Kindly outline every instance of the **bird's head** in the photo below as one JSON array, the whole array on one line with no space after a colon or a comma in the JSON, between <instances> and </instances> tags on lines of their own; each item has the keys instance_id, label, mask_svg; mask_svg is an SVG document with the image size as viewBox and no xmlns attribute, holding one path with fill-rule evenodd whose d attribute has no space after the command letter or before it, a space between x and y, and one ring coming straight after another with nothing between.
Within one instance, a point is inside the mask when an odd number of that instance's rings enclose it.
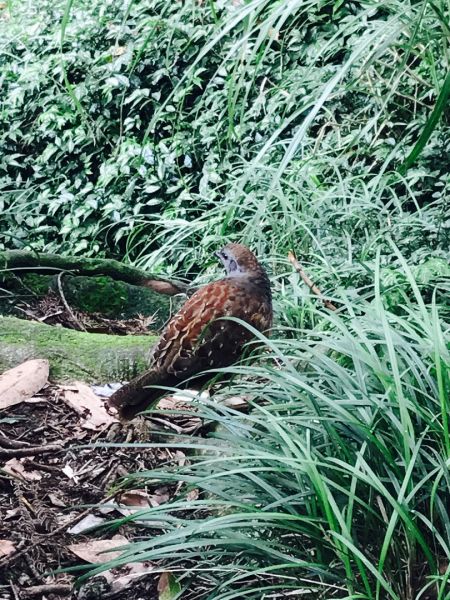
<instances>
[{"instance_id":1,"label":"bird's head","mask_svg":"<svg viewBox=\"0 0 450 600\"><path fill-rule=\"evenodd\" d=\"M244 245L236 243L229 243L219 251L215 253L222 263L225 269L227 276L237 276L249 273L257 273L262 271L262 268L254 254Z\"/></svg>"}]
</instances>

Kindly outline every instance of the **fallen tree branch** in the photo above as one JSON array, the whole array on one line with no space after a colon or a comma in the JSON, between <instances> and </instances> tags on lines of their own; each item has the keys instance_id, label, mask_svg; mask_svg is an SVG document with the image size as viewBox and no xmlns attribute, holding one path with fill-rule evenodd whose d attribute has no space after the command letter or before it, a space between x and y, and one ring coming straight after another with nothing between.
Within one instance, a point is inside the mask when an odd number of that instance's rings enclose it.
<instances>
[{"instance_id":1,"label":"fallen tree branch","mask_svg":"<svg viewBox=\"0 0 450 600\"><path fill-rule=\"evenodd\" d=\"M60 256L56 254L41 254L36 252L17 250L0 251L0 269L11 270L19 270L27 272L37 271L41 273L46 272L54 273L58 271L72 271L82 275L104 275L131 284L150 288L159 293L170 295L187 292L189 286L185 283L177 280L167 280L158 276L153 276L142 270L122 263L113 259L98 259L67 256Z\"/></svg>"},{"instance_id":2,"label":"fallen tree branch","mask_svg":"<svg viewBox=\"0 0 450 600\"><path fill-rule=\"evenodd\" d=\"M330 301L324 298L320 290L312 281L305 272L302 266L298 261L292 251L288 251L288 259L291 263L309 289L317 296L320 298L326 308L333 311L337 311L337 307Z\"/></svg>"},{"instance_id":3,"label":"fallen tree branch","mask_svg":"<svg viewBox=\"0 0 450 600\"><path fill-rule=\"evenodd\" d=\"M2 435L0 435L0 447L7 448L21 448L30 447L30 443L24 441L12 440L8 438L2 433Z\"/></svg>"},{"instance_id":4,"label":"fallen tree branch","mask_svg":"<svg viewBox=\"0 0 450 600\"><path fill-rule=\"evenodd\" d=\"M73 589L71 585L58 583L54 583L52 584L48 584L32 586L27 588L21 588L21 594L25 597L33 597L35 596L44 597L44 595L49 594L70 595Z\"/></svg>"},{"instance_id":5,"label":"fallen tree branch","mask_svg":"<svg viewBox=\"0 0 450 600\"><path fill-rule=\"evenodd\" d=\"M3 458L14 457L12 458L22 457L26 457L40 454L44 454L54 452L58 452L64 449L62 445L56 444L48 444L50 445L38 446L30 446L19 448L12 448L8 449L4 448L0 448L0 457Z\"/></svg>"}]
</instances>

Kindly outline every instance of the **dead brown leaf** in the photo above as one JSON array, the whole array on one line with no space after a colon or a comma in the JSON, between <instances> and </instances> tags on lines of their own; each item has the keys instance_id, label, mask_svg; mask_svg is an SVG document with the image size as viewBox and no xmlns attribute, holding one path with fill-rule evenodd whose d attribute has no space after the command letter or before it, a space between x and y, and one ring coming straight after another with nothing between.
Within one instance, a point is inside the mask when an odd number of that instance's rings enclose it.
<instances>
[{"instance_id":1,"label":"dead brown leaf","mask_svg":"<svg viewBox=\"0 0 450 600\"><path fill-rule=\"evenodd\" d=\"M78 557L87 562L95 564L118 558L122 552L120 551L109 552L109 550L126 545L130 542L122 535L115 535L113 538L104 540L92 540L88 542L70 545L67 548Z\"/></svg>"},{"instance_id":2,"label":"dead brown leaf","mask_svg":"<svg viewBox=\"0 0 450 600\"><path fill-rule=\"evenodd\" d=\"M162 398L157 404L156 409L163 411L160 416L156 414L153 418L155 422L179 433L187 434L191 433L200 427L202 423L202 419L194 415L198 410L198 406L191 401L195 398L203 398L197 391L186 390L183 392ZM180 412L185 414L164 414L168 411Z\"/></svg>"},{"instance_id":3,"label":"dead brown leaf","mask_svg":"<svg viewBox=\"0 0 450 600\"><path fill-rule=\"evenodd\" d=\"M167 396L159 400L156 406L157 409L164 411L177 411L175 410L184 411L196 411L197 407L194 405L187 402L181 400L175 396Z\"/></svg>"},{"instance_id":4,"label":"dead brown leaf","mask_svg":"<svg viewBox=\"0 0 450 600\"><path fill-rule=\"evenodd\" d=\"M12 458L5 463L3 467L4 471L15 477L28 481L38 481L42 479L42 475L38 471L34 470L27 470L24 461L28 460L26 459L19 460L15 458Z\"/></svg>"},{"instance_id":5,"label":"dead brown leaf","mask_svg":"<svg viewBox=\"0 0 450 600\"><path fill-rule=\"evenodd\" d=\"M163 572L160 577L157 587L158 592L159 596L159 600L174 600L179 597L179 593L181 592L181 586L172 573L168 572Z\"/></svg>"},{"instance_id":6,"label":"dead brown leaf","mask_svg":"<svg viewBox=\"0 0 450 600\"><path fill-rule=\"evenodd\" d=\"M150 499L147 493L141 490L131 490L124 493L117 499L116 508L117 511L124 516L129 516L139 511L147 509L151 507Z\"/></svg>"},{"instance_id":7,"label":"dead brown leaf","mask_svg":"<svg viewBox=\"0 0 450 600\"><path fill-rule=\"evenodd\" d=\"M120 505L124 505L129 507L133 507L141 509L144 508L148 508L150 505L149 497L146 493L140 490L130 490L120 495L119 501Z\"/></svg>"},{"instance_id":8,"label":"dead brown leaf","mask_svg":"<svg viewBox=\"0 0 450 600\"><path fill-rule=\"evenodd\" d=\"M161 294L171 295L175 295L180 293L184 291L178 286L168 281L156 280L147 280L141 284L145 287L148 287Z\"/></svg>"},{"instance_id":9,"label":"dead brown leaf","mask_svg":"<svg viewBox=\"0 0 450 600\"><path fill-rule=\"evenodd\" d=\"M48 497L52 505L59 507L65 508L67 506L65 502L59 498L57 494L55 493L50 493L49 492Z\"/></svg>"},{"instance_id":10,"label":"dead brown leaf","mask_svg":"<svg viewBox=\"0 0 450 600\"><path fill-rule=\"evenodd\" d=\"M248 407L248 403L245 397L235 396L231 396L233 397L226 398L223 400L223 404L227 407L232 408L238 410L242 410L247 408Z\"/></svg>"},{"instance_id":11,"label":"dead brown leaf","mask_svg":"<svg viewBox=\"0 0 450 600\"><path fill-rule=\"evenodd\" d=\"M199 489L197 488L195 488L193 489L187 493L186 498L189 501L193 501L198 499L199 497Z\"/></svg>"},{"instance_id":12,"label":"dead brown leaf","mask_svg":"<svg viewBox=\"0 0 450 600\"><path fill-rule=\"evenodd\" d=\"M11 554L16 550L15 546L12 541L5 539L0 539L0 558L5 557Z\"/></svg>"},{"instance_id":13,"label":"dead brown leaf","mask_svg":"<svg viewBox=\"0 0 450 600\"><path fill-rule=\"evenodd\" d=\"M273 28L269 28L268 32L268 36L272 38L276 41L279 41L280 37L279 31Z\"/></svg>"},{"instance_id":14,"label":"dead brown leaf","mask_svg":"<svg viewBox=\"0 0 450 600\"><path fill-rule=\"evenodd\" d=\"M181 450L177 450L174 454L177 459L177 462L178 466L182 467L185 466L186 462L186 456Z\"/></svg>"},{"instance_id":15,"label":"dead brown leaf","mask_svg":"<svg viewBox=\"0 0 450 600\"><path fill-rule=\"evenodd\" d=\"M44 387L48 380L49 370L49 364L47 360L38 359L34 360L30 360L18 366L3 373L0 377L0 409L4 409L20 403L30 398Z\"/></svg>"},{"instance_id":16,"label":"dead brown leaf","mask_svg":"<svg viewBox=\"0 0 450 600\"><path fill-rule=\"evenodd\" d=\"M76 476L74 471L72 467L68 464L66 464L62 469L62 473L64 473L68 478L73 480L76 484L79 481L77 476Z\"/></svg>"},{"instance_id":17,"label":"dead brown leaf","mask_svg":"<svg viewBox=\"0 0 450 600\"><path fill-rule=\"evenodd\" d=\"M63 397L67 404L79 414L84 417L81 423L81 427L92 430L100 430L105 428L111 424L119 422L118 420L107 412L104 402L92 391L90 387L80 382L76 382L69 387L64 388L64 393Z\"/></svg>"}]
</instances>

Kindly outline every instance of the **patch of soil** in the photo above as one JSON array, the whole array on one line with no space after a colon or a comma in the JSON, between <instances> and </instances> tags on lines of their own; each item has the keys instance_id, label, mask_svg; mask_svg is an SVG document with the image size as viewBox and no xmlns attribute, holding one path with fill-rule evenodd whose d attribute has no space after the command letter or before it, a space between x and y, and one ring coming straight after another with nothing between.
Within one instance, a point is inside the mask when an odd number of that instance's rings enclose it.
<instances>
[{"instance_id":1,"label":"patch of soil","mask_svg":"<svg viewBox=\"0 0 450 600\"><path fill-rule=\"evenodd\" d=\"M80 589L74 589L75 576L71 573L54 573L54 571L87 563L73 553L68 546L112 538L112 531L76 532L79 524L107 518L101 508L85 506L100 503L106 504L116 497L114 492L121 479L129 473L186 461L184 454L163 448L79 448L80 445L101 442L114 442L151 441L149 429L136 421L128 428L117 422L92 430L84 428L80 415L65 401L64 388L49 386L31 400L14 406L0 413L0 600L17 600L23 598L34 598L92 600L96 598L134 600L142 599L151 600L158 598L157 586L162 574L150 572L158 565L140 565L140 575L122 589L110 582L130 573L130 566L110 572L108 577L100 576L90 581ZM126 522L116 533L131 541L137 534L136 527ZM21 454L29 446L49 447L48 451L29 456ZM167 500L176 490L167 487L155 491ZM112 517L121 516L112 507Z\"/></svg>"}]
</instances>

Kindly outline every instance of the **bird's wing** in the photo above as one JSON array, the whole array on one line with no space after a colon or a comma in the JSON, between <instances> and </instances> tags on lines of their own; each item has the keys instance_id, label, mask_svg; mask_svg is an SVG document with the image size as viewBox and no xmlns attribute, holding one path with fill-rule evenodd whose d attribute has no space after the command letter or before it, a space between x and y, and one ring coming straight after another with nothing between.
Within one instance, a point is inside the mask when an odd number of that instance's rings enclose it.
<instances>
[{"instance_id":1,"label":"bird's wing","mask_svg":"<svg viewBox=\"0 0 450 600\"><path fill-rule=\"evenodd\" d=\"M161 338L154 352L154 367L182 379L198 373L204 369L226 366L234 362L239 357L243 345L253 336L246 328L232 321L220 320L222 317L231 316L239 318L262 330L270 326L271 311L265 306L260 295L251 292L244 286L229 278L217 281L203 287L194 294L171 320Z\"/></svg>"}]
</instances>

